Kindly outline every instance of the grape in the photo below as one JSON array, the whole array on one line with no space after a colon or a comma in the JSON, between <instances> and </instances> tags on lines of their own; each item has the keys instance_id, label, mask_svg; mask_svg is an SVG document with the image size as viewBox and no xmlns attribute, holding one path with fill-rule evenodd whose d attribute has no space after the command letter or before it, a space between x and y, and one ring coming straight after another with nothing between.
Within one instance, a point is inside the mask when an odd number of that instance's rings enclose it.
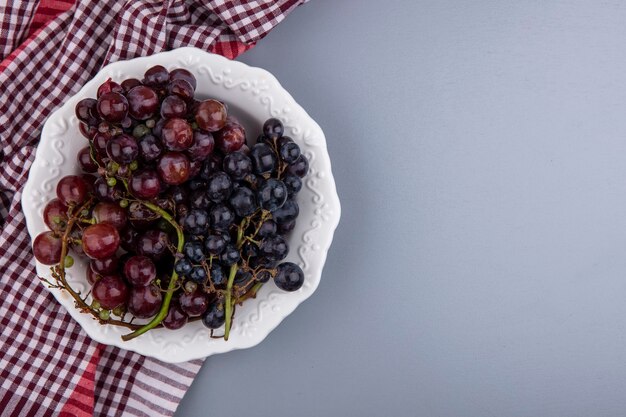
<instances>
[{"instance_id":1,"label":"grape","mask_svg":"<svg viewBox=\"0 0 626 417\"><path fill-rule=\"evenodd\" d=\"M93 175L87 174L82 174L81 177L85 182L89 193L93 193L95 189L95 182L97 179L97 177Z\"/></svg>"},{"instance_id":2,"label":"grape","mask_svg":"<svg viewBox=\"0 0 626 417\"><path fill-rule=\"evenodd\" d=\"M174 271L180 276L186 276L192 271L193 267L192 263L186 258L182 258L177 261L174 267Z\"/></svg>"},{"instance_id":3,"label":"grape","mask_svg":"<svg viewBox=\"0 0 626 417\"><path fill-rule=\"evenodd\" d=\"M191 72L187 70L182 68L178 68L170 72L170 79L173 83L178 80L183 80L187 82L191 86L193 95L193 90L195 90L197 86L196 78Z\"/></svg>"},{"instance_id":4,"label":"grape","mask_svg":"<svg viewBox=\"0 0 626 417\"><path fill-rule=\"evenodd\" d=\"M296 220L294 219L281 223L279 226L279 231L281 234L285 234L291 231L295 228L296 224Z\"/></svg>"},{"instance_id":5,"label":"grape","mask_svg":"<svg viewBox=\"0 0 626 417\"><path fill-rule=\"evenodd\" d=\"M280 157L283 161L287 163L291 163L295 162L300 157L301 153L300 147L294 142L290 141L281 145L279 151ZM280 138L283 139L285 138Z\"/></svg>"},{"instance_id":6,"label":"grape","mask_svg":"<svg viewBox=\"0 0 626 417\"><path fill-rule=\"evenodd\" d=\"M107 223L100 223L89 226L83 230L82 241L82 246L86 255L94 259L103 259L113 256L119 247L120 241L119 233L115 227Z\"/></svg>"},{"instance_id":7,"label":"grape","mask_svg":"<svg viewBox=\"0 0 626 417\"><path fill-rule=\"evenodd\" d=\"M143 83L147 85L156 86L161 86L165 84L169 79L169 73L164 67L160 65L156 65L148 69L144 74Z\"/></svg>"},{"instance_id":8,"label":"grape","mask_svg":"<svg viewBox=\"0 0 626 417\"><path fill-rule=\"evenodd\" d=\"M184 119L178 118L171 118L164 123L161 134L161 138L165 147L170 150L181 151L189 148L192 146L194 137L191 126Z\"/></svg>"},{"instance_id":9,"label":"grape","mask_svg":"<svg viewBox=\"0 0 626 417\"><path fill-rule=\"evenodd\" d=\"M203 314L202 319L203 324L208 328L212 329L216 329L222 326L225 322L225 311L223 303L216 300L209 305L206 312Z\"/></svg>"},{"instance_id":10,"label":"grape","mask_svg":"<svg viewBox=\"0 0 626 417\"><path fill-rule=\"evenodd\" d=\"M90 98L85 98L78 102L75 108L75 112L77 117L80 121L89 125L94 125L98 123L97 112L97 100Z\"/></svg>"},{"instance_id":11,"label":"grape","mask_svg":"<svg viewBox=\"0 0 626 417\"><path fill-rule=\"evenodd\" d=\"M205 233L208 227L209 223L209 218L207 212L203 210L191 210L185 217L183 223L183 228L190 233L197 235Z\"/></svg>"},{"instance_id":12,"label":"grape","mask_svg":"<svg viewBox=\"0 0 626 417\"><path fill-rule=\"evenodd\" d=\"M127 222L126 210L121 207L117 204L110 202L98 202L93 209L92 214L97 223L109 223L119 230L123 228Z\"/></svg>"},{"instance_id":13,"label":"grape","mask_svg":"<svg viewBox=\"0 0 626 417\"><path fill-rule=\"evenodd\" d=\"M117 275L108 275L102 277L94 283L92 290L92 297L105 309L110 310L122 305L125 304L128 298L128 288L121 278Z\"/></svg>"},{"instance_id":14,"label":"grape","mask_svg":"<svg viewBox=\"0 0 626 417\"><path fill-rule=\"evenodd\" d=\"M160 138L161 138L162 134L163 125L165 124L166 120L167 119L159 119L156 123L154 127L152 129L152 133L156 136Z\"/></svg>"},{"instance_id":15,"label":"grape","mask_svg":"<svg viewBox=\"0 0 626 417\"><path fill-rule=\"evenodd\" d=\"M278 265L276 274L274 277L274 281L278 288L289 292L298 290L302 285L304 281L304 274L301 268L297 265L291 262L285 262Z\"/></svg>"},{"instance_id":16,"label":"grape","mask_svg":"<svg viewBox=\"0 0 626 417\"><path fill-rule=\"evenodd\" d=\"M285 185L282 181L272 178L270 178L262 182L258 190L258 200L262 208L273 212L283 206L287 199L288 191Z\"/></svg>"},{"instance_id":17,"label":"grape","mask_svg":"<svg viewBox=\"0 0 626 417\"><path fill-rule=\"evenodd\" d=\"M98 166L92 159L90 153L90 149L88 146L83 148L78 152L77 156L77 160L81 169L85 172L89 173L93 173L97 171Z\"/></svg>"},{"instance_id":18,"label":"grape","mask_svg":"<svg viewBox=\"0 0 626 417\"><path fill-rule=\"evenodd\" d=\"M255 279L257 282L264 283L269 281L272 277L271 273L267 270L261 270L256 274Z\"/></svg>"},{"instance_id":19,"label":"grape","mask_svg":"<svg viewBox=\"0 0 626 417\"><path fill-rule=\"evenodd\" d=\"M130 296L128 300L128 311L136 317L144 319L149 318L157 314L162 304L162 295L160 289L154 284L149 284L151 285L135 287L130 291Z\"/></svg>"},{"instance_id":20,"label":"grape","mask_svg":"<svg viewBox=\"0 0 626 417\"><path fill-rule=\"evenodd\" d=\"M127 93L133 88L142 84L141 83L138 79L132 78L131 78L124 80L121 84L121 86L124 92Z\"/></svg>"},{"instance_id":21,"label":"grape","mask_svg":"<svg viewBox=\"0 0 626 417\"><path fill-rule=\"evenodd\" d=\"M302 186L302 180L297 176L289 174L284 177L283 180L284 183L287 188L288 194L290 196L292 196L296 194L301 190Z\"/></svg>"},{"instance_id":22,"label":"grape","mask_svg":"<svg viewBox=\"0 0 626 417\"><path fill-rule=\"evenodd\" d=\"M138 120L146 120L152 117L157 112L159 105L159 101L157 93L152 88L142 85L137 85L128 91L127 95L128 99L130 116Z\"/></svg>"},{"instance_id":23,"label":"grape","mask_svg":"<svg viewBox=\"0 0 626 417\"><path fill-rule=\"evenodd\" d=\"M44 209L43 214L43 218L44 222L49 229L53 231L60 231L65 230L66 226L67 226L68 216L67 217L68 208L60 199L54 198L48 202Z\"/></svg>"},{"instance_id":24,"label":"grape","mask_svg":"<svg viewBox=\"0 0 626 417\"><path fill-rule=\"evenodd\" d=\"M283 206L276 210L272 214L273 220L279 225L290 221L295 220L299 213L299 208L297 203L292 199L288 199Z\"/></svg>"},{"instance_id":25,"label":"grape","mask_svg":"<svg viewBox=\"0 0 626 417\"><path fill-rule=\"evenodd\" d=\"M258 207L257 199L254 192L250 189L246 187L239 187L234 191L229 200L230 204L237 215L241 217L245 217L250 215L256 211Z\"/></svg>"},{"instance_id":26,"label":"grape","mask_svg":"<svg viewBox=\"0 0 626 417\"><path fill-rule=\"evenodd\" d=\"M251 159L242 152L236 151L225 156L223 163L224 172L228 174L232 178L238 180L243 180L246 176L252 172L252 163Z\"/></svg>"},{"instance_id":27,"label":"grape","mask_svg":"<svg viewBox=\"0 0 626 417\"><path fill-rule=\"evenodd\" d=\"M261 251L264 256L269 257L273 259L280 260L284 259L288 255L289 247L285 239L281 236L277 235L277 236L270 237L263 239L260 247Z\"/></svg>"},{"instance_id":28,"label":"grape","mask_svg":"<svg viewBox=\"0 0 626 417\"><path fill-rule=\"evenodd\" d=\"M92 259L89 264L91 270L95 273L102 275L106 275L114 273L117 269L118 265L118 258L114 256L102 259Z\"/></svg>"},{"instance_id":29,"label":"grape","mask_svg":"<svg viewBox=\"0 0 626 417\"><path fill-rule=\"evenodd\" d=\"M129 104L126 98L121 94L117 92L108 92L97 99L97 108L98 112L103 119L109 122L120 122L126 118L128 112Z\"/></svg>"},{"instance_id":30,"label":"grape","mask_svg":"<svg viewBox=\"0 0 626 417\"><path fill-rule=\"evenodd\" d=\"M203 246L201 242L196 242L192 241L184 243L183 251L184 255L192 262L198 264L205 260L205 256L203 252Z\"/></svg>"},{"instance_id":31,"label":"grape","mask_svg":"<svg viewBox=\"0 0 626 417\"><path fill-rule=\"evenodd\" d=\"M206 271L203 267L203 266L198 265L193 267L192 271L190 272L188 276L189 280L190 280L198 284L203 284L205 283L207 279L207 275Z\"/></svg>"},{"instance_id":32,"label":"grape","mask_svg":"<svg viewBox=\"0 0 626 417\"><path fill-rule=\"evenodd\" d=\"M181 309L190 317L197 317L203 314L206 310L208 306L209 301L207 295L199 289L189 293L184 293L179 297L179 301Z\"/></svg>"},{"instance_id":33,"label":"grape","mask_svg":"<svg viewBox=\"0 0 626 417\"><path fill-rule=\"evenodd\" d=\"M253 169L256 174L260 174L267 173L271 172L275 170L277 165L277 161L275 153L269 145L261 143L262 144L255 144L252 148L250 153L250 157L252 161Z\"/></svg>"},{"instance_id":34,"label":"grape","mask_svg":"<svg viewBox=\"0 0 626 417\"><path fill-rule=\"evenodd\" d=\"M235 286L243 287L247 286L252 280L253 279L253 275L249 272L241 269L238 269L237 271L233 282Z\"/></svg>"},{"instance_id":35,"label":"grape","mask_svg":"<svg viewBox=\"0 0 626 417\"><path fill-rule=\"evenodd\" d=\"M186 201L188 195L184 187L180 186L174 186L169 189L169 194L173 201L177 204L182 203Z\"/></svg>"},{"instance_id":36,"label":"grape","mask_svg":"<svg viewBox=\"0 0 626 417\"><path fill-rule=\"evenodd\" d=\"M137 201L134 201L130 203L128 210L129 219L132 226L138 229L146 229L153 226L159 218L159 215L148 208L143 204Z\"/></svg>"},{"instance_id":37,"label":"grape","mask_svg":"<svg viewBox=\"0 0 626 417\"><path fill-rule=\"evenodd\" d=\"M134 286L148 286L156 277L156 267L153 261L148 257L140 255L136 255L129 258L124 265L124 275L130 284Z\"/></svg>"},{"instance_id":38,"label":"grape","mask_svg":"<svg viewBox=\"0 0 626 417\"><path fill-rule=\"evenodd\" d=\"M158 174L153 170L148 169L134 174L130 180L129 187L131 192L136 196L142 199L152 199L158 196L161 189L161 185Z\"/></svg>"},{"instance_id":39,"label":"grape","mask_svg":"<svg viewBox=\"0 0 626 417\"><path fill-rule=\"evenodd\" d=\"M231 180L229 176L223 172L218 172L210 176L208 181L207 188L207 194L210 199L215 202L219 202L223 201L229 197L233 189Z\"/></svg>"},{"instance_id":40,"label":"grape","mask_svg":"<svg viewBox=\"0 0 626 417\"><path fill-rule=\"evenodd\" d=\"M164 327L171 330L175 330L180 328L184 326L188 321L188 317L186 313L182 310L179 303L172 301L169 307L168 313L164 319L162 323Z\"/></svg>"},{"instance_id":41,"label":"grape","mask_svg":"<svg viewBox=\"0 0 626 417\"><path fill-rule=\"evenodd\" d=\"M226 284L226 276L223 271L222 267L216 264L215 264L211 267L210 272L210 278L212 282L215 286L218 286Z\"/></svg>"},{"instance_id":42,"label":"grape","mask_svg":"<svg viewBox=\"0 0 626 417\"><path fill-rule=\"evenodd\" d=\"M197 190L192 193L190 199L190 204L192 209L201 209L205 210L209 208L211 204L211 200L208 197L206 192L201 190Z\"/></svg>"},{"instance_id":43,"label":"grape","mask_svg":"<svg viewBox=\"0 0 626 417\"><path fill-rule=\"evenodd\" d=\"M158 161L157 168L158 172L161 178L166 184L177 185L184 183L189 178L190 170L190 166L189 161L185 155L179 152L165 152Z\"/></svg>"},{"instance_id":44,"label":"grape","mask_svg":"<svg viewBox=\"0 0 626 417\"><path fill-rule=\"evenodd\" d=\"M196 176L200 173L200 171L202 168L202 161L196 161L198 160L194 161L190 161L189 164L189 177L192 178Z\"/></svg>"},{"instance_id":45,"label":"grape","mask_svg":"<svg viewBox=\"0 0 626 417\"><path fill-rule=\"evenodd\" d=\"M226 123L227 112L225 106L217 100L210 99L201 102L196 106L194 114L196 122L201 129L210 132L215 132L223 128Z\"/></svg>"},{"instance_id":46,"label":"grape","mask_svg":"<svg viewBox=\"0 0 626 417\"><path fill-rule=\"evenodd\" d=\"M111 187L107 184L107 179L100 177L96 179L93 187L94 189L94 193L99 200L108 201L112 201L116 199L121 193L118 185Z\"/></svg>"},{"instance_id":47,"label":"grape","mask_svg":"<svg viewBox=\"0 0 626 417\"><path fill-rule=\"evenodd\" d=\"M284 127L281 121L275 118L271 118L266 120L263 126L263 135L270 139L278 139L283 135L284 131Z\"/></svg>"},{"instance_id":48,"label":"grape","mask_svg":"<svg viewBox=\"0 0 626 417\"><path fill-rule=\"evenodd\" d=\"M240 254L238 249L234 245L228 244L225 249L220 256L220 262L224 265L229 266L239 261L240 259Z\"/></svg>"},{"instance_id":49,"label":"grape","mask_svg":"<svg viewBox=\"0 0 626 417\"><path fill-rule=\"evenodd\" d=\"M168 85L167 90L168 94L177 96L185 100L189 101L193 99L194 89L188 81L181 79L177 79L171 81Z\"/></svg>"},{"instance_id":50,"label":"grape","mask_svg":"<svg viewBox=\"0 0 626 417\"><path fill-rule=\"evenodd\" d=\"M120 164L128 164L137 158L139 150L136 140L130 135L124 133L114 137L107 142L106 151L109 158Z\"/></svg>"},{"instance_id":51,"label":"grape","mask_svg":"<svg viewBox=\"0 0 626 417\"><path fill-rule=\"evenodd\" d=\"M155 160L161 155L162 151L162 147L158 139L153 135L149 134L144 136L140 139L138 143L139 151L139 155L144 162L150 162Z\"/></svg>"},{"instance_id":52,"label":"grape","mask_svg":"<svg viewBox=\"0 0 626 417\"><path fill-rule=\"evenodd\" d=\"M123 249L129 252L136 252L136 240L139 233L134 228L129 226L120 232L120 244Z\"/></svg>"},{"instance_id":53,"label":"grape","mask_svg":"<svg viewBox=\"0 0 626 417\"><path fill-rule=\"evenodd\" d=\"M62 242L61 238L51 231L46 231L39 234L35 239L33 243L33 250L36 260L45 265L54 265L60 262L62 247Z\"/></svg>"},{"instance_id":54,"label":"grape","mask_svg":"<svg viewBox=\"0 0 626 417\"><path fill-rule=\"evenodd\" d=\"M113 81L110 77L109 79L99 86L98 90L97 91L97 97L99 98L104 95L104 94L113 92L117 93L121 93L124 92L123 88L117 83Z\"/></svg>"},{"instance_id":55,"label":"grape","mask_svg":"<svg viewBox=\"0 0 626 417\"><path fill-rule=\"evenodd\" d=\"M97 133L93 138L92 142L94 146L94 150L95 150L97 154L103 157L107 156L106 152L107 142L108 142L110 138L109 136L102 133Z\"/></svg>"},{"instance_id":56,"label":"grape","mask_svg":"<svg viewBox=\"0 0 626 417\"><path fill-rule=\"evenodd\" d=\"M160 113L163 118L168 118L184 117L187 111L187 107L185 101L177 95L172 95L165 97L161 104L161 108Z\"/></svg>"},{"instance_id":57,"label":"grape","mask_svg":"<svg viewBox=\"0 0 626 417\"><path fill-rule=\"evenodd\" d=\"M92 125L88 125L81 123L79 125L79 130L81 134L82 135L86 138L88 139L92 139L94 135L98 132L96 127Z\"/></svg>"},{"instance_id":58,"label":"grape","mask_svg":"<svg viewBox=\"0 0 626 417\"><path fill-rule=\"evenodd\" d=\"M259 255L259 250L256 244L251 242L247 242L242 245L241 250L241 256L243 259L247 259L253 257L255 257Z\"/></svg>"},{"instance_id":59,"label":"grape","mask_svg":"<svg viewBox=\"0 0 626 417\"><path fill-rule=\"evenodd\" d=\"M207 252L212 255L218 255L223 252L226 247L227 243L222 234L209 234L205 240L204 245Z\"/></svg>"},{"instance_id":60,"label":"grape","mask_svg":"<svg viewBox=\"0 0 626 417\"><path fill-rule=\"evenodd\" d=\"M232 210L223 204L218 204L211 209L209 213L210 222L212 227L217 230L228 230L229 226L233 223L235 219L235 215Z\"/></svg>"},{"instance_id":61,"label":"grape","mask_svg":"<svg viewBox=\"0 0 626 417\"><path fill-rule=\"evenodd\" d=\"M193 161L198 161L205 160L213 151L215 142L213 136L209 133L196 130L193 134L193 143L187 151L189 158Z\"/></svg>"},{"instance_id":62,"label":"grape","mask_svg":"<svg viewBox=\"0 0 626 417\"><path fill-rule=\"evenodd\" d=\"M99 274L95 272L89 267L90 268L86 268L86 278L89 284L94 285L96 281L98 281L102 276Z\"/></svg>"},{"instance_id":63,"label":"grape","mask_svg":"<svg viewBox=\"0 0 626 417\"><path fill-rule=\"evenodd\" d=\"M58 182L56 190L57 196L65 205L75 204L81 204L86 200L88 193L88 186L84 179L75 175L69 175L64 177Z\"/></svg>"},{"instance_id":64,"label":"grape","mask_svg":"<svg viewBox=\"0 0 626 417\"><path fill-rule=\"evenodd\" d=\"M276 223L272 220L266 220L261 226L259 229L258 235L261 237L267 237L275 235L277 232L277 227Z\"/></svg>"},{"instance_id":65,"label":"grape","mask_svg":"<svg viewBox=\"0 0 626 417\"><path fill-rule=\"evenodd\" d=\"M216 146L224 153L230 153L241 149L244 145L246 141L246 137L244 128L240 124L228 121L222 129L215 133Z\"/></svg>"},{"instance_id":66,"label":"grape","mask_svg":"<svg viewBox=\"0 0 626 417\"><path fill-rule=\"evenodd\" d=\"M159 230L148 230L138 237L136 243L138 253L152 258L153 259L159 259L165 254L168 249L169 241L168 235L164 232Z\"/></svg>"},{"instance_id":67,"label":"grape","mask_svg":"<svg viewBox=\"0 0 626 417\"><path fill-rule=\"evenodd\" d=\"M287 173L295 175L301 178L305 176L309 170L309 166L308 159L302 154L294 163L290 164L287 169Z\"/></svg>"},{"instance_id":68,"label":"grape","mask_svg":"<svg viewBox=\"0 0 626 417\"><path fill-rule=\"evenodd\" d=\"M222 165L222 159L220 155L214 152L209 158L209 159L205 161L200 172L200 179L208 180L212 174L218 171Z\"/></svg>"}]
</instances>

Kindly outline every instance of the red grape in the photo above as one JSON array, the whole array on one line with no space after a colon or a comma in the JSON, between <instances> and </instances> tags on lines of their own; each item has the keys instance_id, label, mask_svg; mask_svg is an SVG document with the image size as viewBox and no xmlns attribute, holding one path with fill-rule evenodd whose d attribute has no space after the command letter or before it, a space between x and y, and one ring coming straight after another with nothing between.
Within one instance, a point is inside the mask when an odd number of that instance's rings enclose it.
<instances>
[{"instance_id":1,"label":"red grape","mask_svg":"<svg viewBox=\"0 0 626 417\"><path fill-rule=\"evenodd\" d=\"M75 112L78 119L82 122L88 125L94 125L98 123L97 110L97 100L90 98L85 98L78 102L75 108Z\"/></svg>"},{"instance_id":2,"label":"red grape","mask_svg":"<svg viewBox=\"0 0 626 417\"><path fill-rule=\"evenodd\" d=\"M80 132L85 138L90 139L97 133L97 130L95 126L90 126L80 122L79 126L79 130Z\"/></svg>"},{"instance_id":3,"label":"red grape","mask_svg":"<svg viewBox=\"0 0 626 417\"><path fill-rule=\"evenodd\" d=\"M62 202L68 205L71 204L80 204L86 200L88 193L88 186L84 179L75 175L64 176L58 183L56 190L57 196Z\"/></svg>"},{"instance_id":4,"label":"red grape","mask_svg":"<svg viewBox=\"0 0 626 417\"><path fill-rule=\"evenodd\" d=\"M77 156L77 160L81 168L85 172L90 173L94 173L98 170L98 165L93 161L90 154L90 150L89 146L83 148L78 152Z\"/></svg>"},{"instance_id":5,"label":"red grape","mask_svg":"<svg viewBox=\"0 0 626 417\"><path fill-rule=\"evenodd\" d=\"M134 118L140 120L147 120L155 114L159 105L159 101L157 93L151 88L139 84L138 86L134 87L128 91L127 95L129 103L129 114Z\"/></svg>"},{"instance_id":6,"label":"red grape","mask_svg":"<svg viewBox=\"0 0 626 417\"><path fill-rule=\"evenodd\" d=\"M137 238L136 243L138 253L152 258L153 259L158 259L168 250L169 240L168 236L165 232L158 230L148 230Z\"/></svg>"},{"instance_id":7,"label":"red grape","mask_svg":"<svg viewBox=\"0 0 626 417\"><path fill-rule=\"evenodd\" d=\"M172 301L169 307L168 313L162 323L164 327L171 330L175 330L180 328L184 326L188 321L188 317L186 313L182 310L179 303Z\"/></svg>"},{"instance_id":8,"label":"red grape","mask_svg":"<svg viewBox=\"0 0 626 417\"><path fill-rule=\"evenodd\" d=\"M187 150L187 154L192 161L198 161L206 159L212 152L214 148L215 143L212 133L204 132L196 130L193 135L193 143L191 147Z\"/></svg>"},{"instance_id":9,"label":"red grape","mask_svg":"<svg viewBox=\"0 0 626 417\"><path fill-rule=\"evenodd\" d=\"M122 80L121 86L125 93L127 93L134 87L141 85L141 83L138 79L134 78L130 78L123 81Z\"/></svg>"},{"instance_id":10,"label":"red grape","mask_svg":"<svg viewBox=\"0 0 626 417\"><path fill-rule=\"evenodd\" d=\"M109 141L110 137L108 134L98 133L93 137L92 143L93 141L94 148L98 155L102 156L103 157L107 156L106 153L107 142Z\"/></svg>"},{"instance_id":11,"label":"red grape","mask_svg":"<svg viewBox=\"0 0 626 417\"><path fill-rule=\"evenodd\" d=\"M101 275L112 274L117 270L118 264L118 258L114 256L108 258L102 259L92 259L90 262L90 269L94 272Z\"/></svg>"},{"instance_id":12,"label":"red grape","mask_svg":"<svg viewBox=\"0 0 626 417\"><path fill-rule=\"evenodd\" d=\"M119 247L120 241L119 233L113 225L106 223L98 223L100 224L91 225L83 230L82 245L85 254L91 258L98 259L103 259L113 256Z\"/></svg>"},{"instance_id":13,"label":"red grape","mask_svg":"<svg viewBox=\"0 0 626 417\"><path fill-rule=\"evenodd\" d=\"M225 153L230 153L239 150L245 144L246 140L245 130L239 123L234 120L228 120L225 126L220 131L215 134L215 143L218 148Z\"/></svg>"},{"instance_id":14,"label":"red grape","mask_svg":"<svg viewBox=\"0 0 626 417\"><path fill-rule=\"evenodd\" d=\"M137 143L133 137L127 134L122 134L114 137L107 142L106 149L107 155L114 161L121 164L128 164L137 158L139 151Z\"/></svg>"},{"instance_id":15,"label":"red grape","mask_svg":"<svg viewBox=\"0 0 626 417\"><path fill-rule=\"evenodd\" d=\"M167 118L184 117L186 113L187 109L186 103L183 99L176 95L171 95L164 98L161 104L161 108L160 113L163 118Z\"/></svg>"},{"instance_id":16,"label":"red grape","mask_svg":"<svg viewBox=\"0 0 626 417\"><path fill-rule=\"evenodd\" d=\"M162 146L160 145L160 141L153 135L149 134L141 138L138 143L139 147L139 154L141 158L144 162L150 162L157 159L161 155L162 151Z\"/></svg>"},{"instance_id":17,"label":"red grape","mask_svg":"<svg viewBox=\"0 0 626 417\"><path fill-rule=\"evenodd\" d=\"M101 275L95 272L89 267L90 268L86 268L86 278L88 282L92 285L102 277Z\"/></svg>"},{"instance_id":18,"label":"red grape","mask_svg":"<svg viewBox=\"0 0 626 417\"><path fill-rule=\"evenodd\" d=\"M153 261L148 257L140 255L136 255L128 259L124 265L124 274L130 284L134 286L148 286L156 277L156 267Z\"/></svg>"},{"instance_id":19,"label":"red grape","mask_svg":"<svg viewBox=\"0 0 626 417\"><path fill-rule=\"evenodd\" d=\"M185 100L189 100L193 98L194 91L194 87L187 81L182 79L176 79L172 80L168 86L168 93L176 95L184 99Z\"/></svg>"},{"instance_id":20,"label":"red grape","mask_svg":"<svg viewBox=\"0 0 626 417\"><path fill-rule=\"evenodd\" d=\"M67 224L68 218L67 214L68 208L60 199L56 198L48 202L44 209L43 214L44 223L53 231L60 231L64 230Z\"/></svg>"},{"instance_id":21,"label":"red grape","mask_svg":"<svg viewBox=\"0 0 626 417\"><path fill-rule=\"evenodd\" d=\"M127 222L127 217L126 210L119 206L119 204L104 201L106 202L99 202L93 209L92 215L96 219L97 223L109 223L119 230L123 228Z\"/></svg>"},{"instance_id":22,"label":"red grape","mask_svg":"<svg viewBox=\"0 0 626 417\"><path fill-rule=\"evenodd\" d=\"M51 231L46 231L39 234L35 239L33 243L33 250L36 260L45 265L54 265L59 263L60 261L62 245L62 239L53 232Z\"/></svg>"},{"instance_id":23,"label":"red grape","mask_svg":"<svg viewBox=\"0 0 626 417\"><path fill-rule=\"evenodd\" d=\"M196 176L196 175L200 173L203 164L202 161L196 160L194 161L190 161L189 164L189 177L191 178Z\"/></svg>"},{"instance_id":24,"label":"red grape","mask_svg":"<svg viewBox=\"0 0 626 417\"><path fill-rule=\"evenodd\" d=\"M181 184L189 178L190 172L190 166L188 158L184 154L177 152L166 152L158 161L157 169L160 176L163 181L168 184L175 185Z\"/></svg>"},{"instance_id":25,"label":"red grape","mask_svg":"<svg viewBox=\"0 0 626 417\"><path fill-rule=\"evenodd\" d=\"M191 126L185 120L178 118L173 118L166 121L163 126L161 133L161 138L165 147L171 150L183 150L187 149L192 145L194 137L193 136L193 132Z\"/></svg>"},{"instance_id":26,"label":"red grape","mask_svg":"<svg viewBox=\"0 0 626 417\"><path fill-rule=\"evenodd\" d=\"M201 289L197 289L190 293L184 293L180 295L179 301L181 309L190 317L196 317L202 315L206 310L208 306L209 300L207 295Z\"/></svg>"},{"instance_id":27,"label":"red grape","mask_svg":"<svg viewBox=\"0 0 626 417\"><path fill-rule=\"evenodd\" d=\"M210 99L201 102L197 105L194 113L195 119L199 127L205 131L214 132L223 128L226 122L227 112L225 106L217 100Z\"/></svg>"},{"instance_id":28,"label":"red grape","mask_svg":"<svg viewBox=\"0 0 626 417\"><path fill-rule=\"evenodd\" d=\"M121 305L125 304L128 298L128 287L118 275L107 275L109 276L104 276L95 282L92 289L92 296L103 308L108 310L113 309Z\"/></svg>"},{"instance_id":29,"label":"red grape","mask_svg":"<svg viewBox=\"0 0 626 417\"><path fill-rule=\"evenodd\" d=\"M113 92L117 93L121 93L124 91L122 87L117 83L113 81L110 77L109 79L99 86L98 90L97 91L97 96L98 98L107 93Z\"/></svg>"},{"instance_id":30,"label":"red grape","mask_svg":"<svg viewBox=\"0 0 626 417\"><path fill-rule=\"evenodd\" d=\"M166 83L169 79L169 73L162 65L157 65L150 68L145 72L144 77L143 83L147 85L161 86Z\"/></svg>"},{"instance_id":31,"label":"red grape","mask_svg":"<svg viewBox=\"0 0 626 417\"><path fill-rule=\"evenodd\" d=\"M173 81L179 80L183 80L189 83L193 90L195 90L197 85L195 76L189 71L182 68L178 68L171 71L169 75L170 80Z\"/></svg>"},{"instance_id":32,"label":"red grape","mask_svg":"<svg viewBox=\"0 0 626 417\"><path fill-rule=\"evenodd\" d=\"M160 290L155 284L150 284L152 285L135 287L131 291L128 303L128 311L136 317L139 318L149 318L158 313L162 303L162 295Z\"/></svg>"},{"instance_id":33,"label":"red grape","mask_svg":"<svg viewBox=\"0 0 626 417\"><path fill-rule=\"evenodd\" d=\"M132 193L136 196L143 199L151 199L157 197L161 189L161 185L158 174L152 170L145 170L134 174L130 181L129 187Z\"/></svg>"},{"instance_id":34,"label":"red grape","mask_svg":"<svg viewBox=\"0 0 626 417\"><path fill-rule=\"evenodd\" d=\"M117 92L110 92L104 94L98 98L97 107L98 112L103 119L110 122L120 122L126 118L129 106L127 99L121 94Z\"/></svg>"}]
</instances>

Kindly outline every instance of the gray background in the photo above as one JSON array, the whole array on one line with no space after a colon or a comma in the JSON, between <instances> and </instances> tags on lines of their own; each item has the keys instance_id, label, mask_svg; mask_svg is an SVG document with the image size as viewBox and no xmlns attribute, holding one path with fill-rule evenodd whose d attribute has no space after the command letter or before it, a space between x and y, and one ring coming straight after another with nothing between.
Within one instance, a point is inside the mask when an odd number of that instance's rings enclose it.
<instances>
[{"instance_id":1,"label":"gray background","mask_svg":"<svg viewBox=\"0 0 626 417\"><path fill-rule=\"evenodd\" d=\"M297 10L241 60L270 70L325 130L344 213L318 290L256 348L210 357L180 406L177 416L299 416L625 416L626 404L626 4L617 0L562 1L314 0Z\"/></svg>"}]
</instances>

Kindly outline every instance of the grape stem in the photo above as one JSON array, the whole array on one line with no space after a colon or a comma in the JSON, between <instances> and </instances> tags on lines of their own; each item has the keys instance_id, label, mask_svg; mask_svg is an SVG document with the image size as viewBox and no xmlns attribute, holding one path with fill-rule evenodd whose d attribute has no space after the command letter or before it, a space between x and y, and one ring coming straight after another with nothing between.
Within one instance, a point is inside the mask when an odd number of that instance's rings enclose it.
<instances>
[{"instance_id":1,"label":"grape stem","mask_svg":"<svg viewBox=\"0 0 626 417\"><path fill-rule=\"evenodd\" d=\"M149 322L131 333L122 336L123 341L128 341L137 337L158 326L167 315L173 294L177 287L178 275L174 269L172 272L171 278L160 309L157 315ZM146 201L139 200L139 202L149 209L158 214L172 225L176 231L177 235L177 252L182 252L184 244L184 235L180 226L170 214L166 211L154 204Z\"/></svg>"},{"instance_id":2,"label":"grape stem","mask_svg":"<svg viewBox=\"0 0 626 417\"><path fill-rule=\"evenodd\" d=\"M229 337L230 329L232 324L232 320L233 306L231 299L232 299L232 289L234 281L235 276L238 268L238 263L234 263L230 268L226 291L225 296L225 325L224 340L227 341ZM243 237L244 231L247 225L247 219L244 218L238 228L236 245L239 249L243 242Z\"/></svg>"},{"instance_id":3,"label":"grape stem","mask_svg":"<svg viewBox=\"0 0 626 417\"><path fill-rule=\"evenodd\" d=\"M60 284L59 287L67 291L74 299L77 307L84 311L88 311L93 316L101 323L104 323L122 326L132 329L139 327L125 321L111 319L103 320L100 317L99 312L94 311L90 305L68 284L65 274L65 258L68 252L68 243L70 240L70 234L74 225L80 218L75 214L79 214L92 203L93 199L90 199L75 211L74 214L68 220L61 244L62 244L61 249L60 261L56 268L56 274L53 267L53 274L58 283ZM49 283L46 279L44 281Z\"/></svg>"}]
</instances>

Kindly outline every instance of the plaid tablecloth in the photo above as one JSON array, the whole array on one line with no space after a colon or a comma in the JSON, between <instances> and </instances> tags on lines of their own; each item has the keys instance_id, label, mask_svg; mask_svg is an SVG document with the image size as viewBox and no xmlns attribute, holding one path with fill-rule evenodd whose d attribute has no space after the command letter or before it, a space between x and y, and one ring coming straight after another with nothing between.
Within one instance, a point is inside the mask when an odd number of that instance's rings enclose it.
<instances>
[{"instance_id":1,"label":"plaid tablecloth","mask_svg":"<svg viewBox=\"0 0 626 417\"><path fill-rule=\"evenodd\" d=\"M179 402L201 366L202 361L171 365L127 351L93 342L38 281L20 202L22 188L26 180L44 121L69 95L73 94L106 63L153 53L182 46L193 46L233 58L250 48L303 0L165 0L102 1L98 0L10 0L0 4L0 222L0 416L167 416L173 414Z\"/></svg>"}]
</instances>

